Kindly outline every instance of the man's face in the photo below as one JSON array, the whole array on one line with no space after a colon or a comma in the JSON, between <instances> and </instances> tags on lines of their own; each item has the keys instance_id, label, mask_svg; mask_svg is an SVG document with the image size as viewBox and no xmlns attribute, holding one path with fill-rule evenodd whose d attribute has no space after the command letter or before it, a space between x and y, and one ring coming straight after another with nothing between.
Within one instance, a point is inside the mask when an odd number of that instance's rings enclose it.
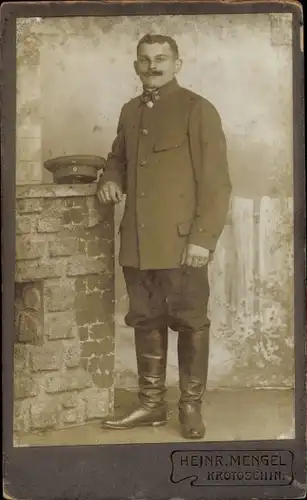
<instances>
[{"instance_id":1,"label":"man's face","mask_svg":"<svg viewBox=\"0 0 307 500\"><path fill-rule=\"evenodd\" d=\"M177 72L180 70L181 64L181 59L176 59L167 41L163 44L159 43L149 44L144 43L140 45L137 58L134 64L135 70L137 74L140 78L144 86L150 88L158 88L166 84L172 80Z\"/></svg>"}]
</instances>

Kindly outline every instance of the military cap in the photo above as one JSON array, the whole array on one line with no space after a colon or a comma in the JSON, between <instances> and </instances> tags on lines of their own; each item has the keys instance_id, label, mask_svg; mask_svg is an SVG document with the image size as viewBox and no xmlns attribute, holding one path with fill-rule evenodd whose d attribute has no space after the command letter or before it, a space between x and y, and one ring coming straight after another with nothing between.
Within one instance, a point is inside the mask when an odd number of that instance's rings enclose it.
<instances>
[{"instance_id":1,"label":"military cap","mask_svg":"<svg viewBox=\"0 0 307 500\"><path fill-rule=\"evenodd\" d=\"M54 183L61 184L90 183L97 181L98 171L104 169L106 164L106 160L100 156L90 155L73 155L69 156L63 156L50 159L44 162L44 167L53 174Z\"/></svg>"}]
</instances>

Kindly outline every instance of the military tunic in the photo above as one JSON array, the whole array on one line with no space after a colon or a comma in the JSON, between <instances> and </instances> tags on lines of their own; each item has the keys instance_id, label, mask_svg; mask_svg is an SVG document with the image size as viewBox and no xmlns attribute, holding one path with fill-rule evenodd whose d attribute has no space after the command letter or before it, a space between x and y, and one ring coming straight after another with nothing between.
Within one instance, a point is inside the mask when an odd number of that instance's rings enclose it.
<instances>
[{"instance_id":1,"label":"military tunic","mask_svg":"<svg viewBox=\"0 0 307 500\"><path fill-rule=\"evenodd\" d=\"M121 266L141 269L170 269L179 268L182 253L187 243L203 246L213 252L224 225L228 209L231 186L228 169L226 143L220 117L214 106L207 100L191 91L181 87L175 79L160 89L159 100L150 108L142 101L141 96L132 99L122 107L117 130L117 135L107 159L107 167L99 183L110 181L116 182L127 196L123 218L120 227L121 239L119 261Z\"/></svg>"}]
</instances>

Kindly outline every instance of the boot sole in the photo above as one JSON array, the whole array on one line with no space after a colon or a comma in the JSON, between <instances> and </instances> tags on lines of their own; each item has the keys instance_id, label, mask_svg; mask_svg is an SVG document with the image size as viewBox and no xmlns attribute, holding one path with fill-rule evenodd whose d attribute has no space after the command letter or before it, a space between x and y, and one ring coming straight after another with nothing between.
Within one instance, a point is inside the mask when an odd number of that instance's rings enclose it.
<instances>
[{"instance_id":1,"label":"boot sole","mask_svg":"<svg viewBox=\"0 0 307 500\"><path fill-rule=\"evenodd\" d=\"M155 422L141 423L129 426L116 426L105 424L101 424L101 428L113 430L129 430L140 427L156 427L165 426L167 423L167 421L162 421L160 422Z\"/></svg>"},{"instance_id":2,"label":"boot sole","mask_svg":"<svg viewBox=\"0 0 307 500\"><path fill-rule=\"evenodd\" d=\"M206 435L198 436L194 436L196 435L189 436L182 433L182 437L188 440L200 440L204 438L205 436Z\"/></svg>"},{"instance_id":3,"label":"boot sole","mask_svg":"<svg viewBox=\"0 0 307 500\"><path fill-rule=\"evenodd\" d=\"M183 438L191 440L199 440L204 438L206 434L206 431L203 432L197 435L193 434L190 435L189 433L185 432L183 428L181 428L181 434Z\"/></svg>"}]
</instances>

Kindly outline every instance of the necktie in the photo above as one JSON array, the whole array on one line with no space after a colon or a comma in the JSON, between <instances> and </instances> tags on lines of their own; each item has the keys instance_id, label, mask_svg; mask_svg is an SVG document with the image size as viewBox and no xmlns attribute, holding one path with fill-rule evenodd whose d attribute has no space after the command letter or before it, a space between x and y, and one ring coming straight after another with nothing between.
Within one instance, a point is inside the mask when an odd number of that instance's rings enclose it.
<instances>
[{"instance_id":1,"label":"necktie","mask_svg":"<svg viewBox=\"0 0 307 500\"><path fill-rule=\"evenodd\" d=\"M159 100L160 99L159 90L157 89L150 91L146 89L145 88L141 97L142 101L147 104L148 103L153 103Z\"/></svg>"}]
</instances>

